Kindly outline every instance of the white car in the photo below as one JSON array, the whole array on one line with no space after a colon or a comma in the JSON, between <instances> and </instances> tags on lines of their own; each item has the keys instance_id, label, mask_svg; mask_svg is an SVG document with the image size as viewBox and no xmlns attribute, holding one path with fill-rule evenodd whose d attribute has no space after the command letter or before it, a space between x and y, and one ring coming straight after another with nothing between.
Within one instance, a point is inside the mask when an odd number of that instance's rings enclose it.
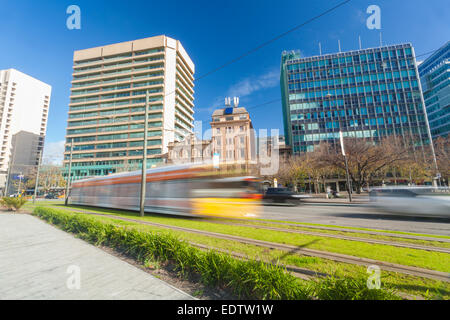
<instances>
[{"instance_id":1,"label":"white car","mask_svg":"<svg viewBox=\"0 0 450 320\"><path fill-rule=\"evenodd\" d=\"M450 192L449 188L435 187L384 187L372 189L369 194L371 203L374 207L385 212L390 213L429 217L445 217L450 218Z\"/></svg>"}]
</instances>

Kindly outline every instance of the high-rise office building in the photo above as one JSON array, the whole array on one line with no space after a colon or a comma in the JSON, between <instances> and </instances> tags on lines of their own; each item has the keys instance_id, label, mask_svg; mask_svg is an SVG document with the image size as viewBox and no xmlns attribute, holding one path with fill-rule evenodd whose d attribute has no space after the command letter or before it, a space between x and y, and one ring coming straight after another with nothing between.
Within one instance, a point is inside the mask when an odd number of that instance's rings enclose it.
<instances>
[{"instance_id":1,"label":"high-rise office building","mask_svg":"<svg viewBox=\"0 0 450 320\"><path fill-rule=\"evenodd\" d=\"M281 83L284 124L286 144L291 146L294 154L311 151L322 141L335 142L339 140L339 131L343 132L344 137L354 137L370 139L376 141L384 136L393 135L400 137L411 137L419 145L426 145L430 143L430 136L414 51L411 44L395 45L302 58L298 52L283 52L281 64Z\"/></svg>"},{"instance_id":2,"label":"high-rise office building","mask_svg":"<svg viewBox=\"0 0 450 320\"><path fill-rule=\"evenodd\" d=\"M422 63L419 66L419 70L428 119L432 137L434 138L438 136L447 136L450 132L450 40L445 45L440 48Z\"/></svg>"},{"instance_id":3,"label":"high-rise office building","mask_svg":"<svg viewBox=\"0 0 450 320\"><path fill-rule=\"evenodd\" d=\"M17 191L12 189L13 182L19 176L26 176L34 172L39 162L40 154L44 144L50 102L51 90L51 86L41 81L14 69L0 70L0 143L1 147L0 154L0 188L3 193L9 176L8 187L8 193L13 193Z\"/></svg>"},{"instance_id":4,"label":"high-rise office building","mask_svg":"<svg viewBox=\"0 0 450 320\"><path fill-rule=\"evenodd\" d=\"M73 78L71 92L64 164L67 170L70 154L70 145L73 140L72 171L72 179L78 179L90 176L99 176L142 166L144 122L146 92L149 92L149 107L147 163L148 167L163 161L164 156L168 151L168 143L182 139L193 131L194 96L194 78L195 66L179 41L162 35L144 39L120 43L78 51L74 52Z\"/></svg>"}]
</instances>

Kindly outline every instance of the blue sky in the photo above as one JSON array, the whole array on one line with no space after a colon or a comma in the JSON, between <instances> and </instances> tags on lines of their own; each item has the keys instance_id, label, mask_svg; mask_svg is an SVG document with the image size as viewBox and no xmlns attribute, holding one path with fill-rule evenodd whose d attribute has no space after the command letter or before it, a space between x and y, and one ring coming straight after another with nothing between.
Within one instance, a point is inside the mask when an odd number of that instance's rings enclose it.
<instances>
[{"instance_id":1,"label":"blue sky","mask_svg":"<svg viewBox=\"0 0 450 320\"><path fill-rule=\"evenodd\" d=\"M65 134L71 79L73 51L92 47L164 34L180 40L196 66L196 78L335 5L343 1L329 0L233 0L219 1L215 0L115 1L76 0L70 1L48 1L0 0L0 28L1 32L0 69L15 68L53 86L52 97L47 133L45 154L49 157L58 158L62 151L62 144ZM279 77L280 56L283 50L299 49L304 56L319 54L318 42L322 42L322 53L338 52L338 38L343 51L358 49L358 34L362 39L362 47L379 46L379 30L370 30L366 27L367 7L374 4L381 8L381 30L384 44L412 42L418 54L429 52L443 45L450 37L450 0L353 0L335 11L293 32L235 63L195 83L195 119L205 121L204 129L208 127L212 110L222 105L225 96L240 96L241 106L248 106L255 128L278 128L283 132L281 102L266 103L280 98ZM76 3L81 9L81 30L67 30L66 25L66 7Z\"/></svg>"}]
</instances>

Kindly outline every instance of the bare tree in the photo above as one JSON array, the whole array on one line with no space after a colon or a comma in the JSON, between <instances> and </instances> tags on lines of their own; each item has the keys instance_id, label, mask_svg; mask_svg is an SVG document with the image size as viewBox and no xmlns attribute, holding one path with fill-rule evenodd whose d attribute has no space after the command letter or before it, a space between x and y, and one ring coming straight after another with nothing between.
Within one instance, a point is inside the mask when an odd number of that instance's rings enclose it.
<instances>
[{"instance_id":1,"label":"bare tree","mask_svg":"<svg viewBox=\"0 0 450 320\"><path fill-rule=\"evenodd\" d=\"M299 185L304 186L305 180L308 176L307 169L307 165L304 157L298 156L290 158L285 162L281 165L278 175L280 179L284 184L293 186L294 190L297 191Z\"/></svg>"},{"instance_id":2,"label":"bare tree","mask_svg":"<svg viewBox=\"0 0 450 320\"><path fill-rule=\"evenodd\" d=\"M39 177L39 184L38 188L42 189L47 192L54 188L60 188L65 187L66 181L62 174L62 167L54 165L43 165L40 170ZM36 171L35 169L33 175L31 175L26 184L27 188L34 188L36 181Z\"/></svg>"},{"instance_id":3,"label":"bare tree","mask_svg":"<svg viewBox=\"0 0 450 320\"><path fill-rule=\"evenodd\" d=\"M405 145L401 143L391 136L383 139L377 144L367 140L359 138L345 138L344 140L346 155L348 160L349 172L350 177L353 183L356 187L356 192L360 193L363 186L379 174L386 168L400 161L410 159L412 150L409 142ZM316 154L317 164L323 166L330 166L342 172L345 170L345 161L343 156L339 150L327 143L323 143L319 147Z\"/></svg>"}]
</instances>

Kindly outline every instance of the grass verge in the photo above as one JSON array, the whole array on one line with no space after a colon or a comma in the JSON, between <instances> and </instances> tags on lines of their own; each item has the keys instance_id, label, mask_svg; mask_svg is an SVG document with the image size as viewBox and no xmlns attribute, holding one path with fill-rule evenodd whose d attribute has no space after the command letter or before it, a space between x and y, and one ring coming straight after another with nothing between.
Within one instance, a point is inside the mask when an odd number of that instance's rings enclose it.
<instances>
[{"instance_id":1,"label":"grass verge","mask_svg":"<svg viewBox=\"0 0 450 320\"><path fill-rule=\"evenodd\" d=\"M205 251L196 248L168 233L145 232L100 221L86 215L66 212L50 208L36 207L33 214L48 222L77 235L81 238L95 244L111 247L143 263L150 260L173 264L178 272L182 275L198 275L204 284L229 289L239 298L250 299L310 299L320 297L328 299L400 299L390 287L374 290L368 290L363 276L358 280L346 282L341 279L331 278L324 280L306 282L298 279L286 272L282 266L254 261L243 261L213 250Z\"/></svg>"},{"instance_id":2,"label":"grass verge","mask_svg":"<svg viewBox=\"0 0 450 320\"><path fill-rule=\"evenodd\" d=\"M104 216L90 216L94 219L124 227L133 228L145 232L169 233L183 240L242 254L249 259L256 259L300 267L321 273L331 274L338 278L354 278L363 274L367 276L366 271L366 267L358 265L343 263L316 257L303 256L295 253L278 250L272 250L254 245L245 244L235 241L222 239L176 230L170 230L165 228L147 225L136 222L122 220L115 218ZM450 299L450 284L446 282L393 272L383 270L381 276L382 286L397 289L408 294L421 296L430 299ZM75 211L71 211L75 214L86 215Z\"/></svg>"},{"instance_id":3,"label":"grass verge","mask_svg":"<svg viewBox=\"0 0 450 320\"><path fill-rule=\"evenodd\" d=\"M395 247L383 244L373 244L355 241L309 235L290 233L285 232L251 228L251 227L227 225L213 223L200 219L185 219L171 216L155 215L147 215L141 218L137 212L97 208L87 208L88 211L104 214L112 214L121 217L126 217L138 220L160 223L170 225L239 236L254 239L298 246L307 248L344 254L388 262L440 271L447 272L450 270L450 261L448 253L435 252L423 250L399 247ZM80 207L74 206L73 209L79 209L86 210L86 207ZM60 209L66 210L66 207Z\"/></svg>"}]
</instances>

